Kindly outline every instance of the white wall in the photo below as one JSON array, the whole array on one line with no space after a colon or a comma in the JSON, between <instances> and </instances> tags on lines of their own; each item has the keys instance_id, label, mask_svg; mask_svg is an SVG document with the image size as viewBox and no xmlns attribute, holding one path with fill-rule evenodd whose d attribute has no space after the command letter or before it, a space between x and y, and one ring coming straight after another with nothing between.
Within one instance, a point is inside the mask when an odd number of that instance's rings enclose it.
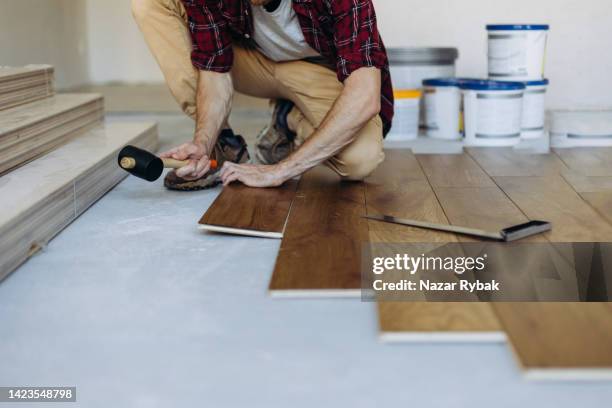
<instances>
[{"instance_id":1,"label":"white wall","mask_svg":"<svg viewBox=\"0 0 612 408\"><path fill-rule=\"evenodd\" d=\"M87 5L88 41L88 46L90 53L90 65L89 75L93 83L126 82L134 83L147 82L163 82L163 77L155 61L151 55L131 14L131 0L86 0Z\"/></svg>"},{"instance_id":2,"label":"white wall","mask_svg":"<svg viewBox=\"0 0 612 408\"><path fill-rule=\"evenodd\" d=\"M388 46L455 46L460 49L459 74L467 76L486 75L486 24L495 22L530 23L551 23L552 29L549 40L547 74L552 82L549 95L549 107L612 107L612 2L607 0L374 0L378 14L380 29ZM155 62L148 52L141 35L131 17L129 0L87 0L90 65L91 80L97 84L111 81L130 82L154 82L164 80Z\"/></svg>"},{"instance_id":3,"label":"white wall","mask_svg":"<svg viewBox=\"0 0 612 408\"><path fill-rule=\"evenodd\" d=\"M458 65L458 74L466 76L485 76L487 69L485 24L498 22L513 23L550 23L552 28L549 37L547 64L547 76L551 81L548 102L550 108L571 107L612 107L612 2L608 0L384 0L374 0L383 37L388 46L454 46L459 48L461 56Z\"/></svg>"},{"instance_id":4,"label":"white wall","mask_svg":"<svg viewBox=\"0 0 612 408\"><path fill-rule=\"evenodd\" d=\"M62 88L74 87L87 83L89 79L86 36L85 5L85 0L0 0L0 65L18 66L34 63L47 63L56 66L56 88Z\"/></svg>"}]
</instances>

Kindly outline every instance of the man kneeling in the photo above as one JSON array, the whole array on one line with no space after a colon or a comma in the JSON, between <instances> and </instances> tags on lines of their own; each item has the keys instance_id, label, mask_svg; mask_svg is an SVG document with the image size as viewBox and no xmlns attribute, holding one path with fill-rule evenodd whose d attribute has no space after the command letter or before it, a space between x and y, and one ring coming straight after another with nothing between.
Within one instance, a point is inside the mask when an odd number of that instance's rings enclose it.
<instances>
[{"instance_id":1,"label":"man kneeling","mask_svg":"<svg viewBox=\"0 0 612 408\"><path fill-rule=\"evenodd\" d=\"M183 109L196 123L194 140L163 153L161 157L189 160L189 164L166 177L165 184L169 189L196 190L237 181L253 187L275 187L323 162L346 180L363 180L384 160L383 138L390 129L393 115L393 97L386 51L378 30L374 7L370 0L132 0L133 14L150 48L161 68L171 92ZM274 108L271 123L259 134L255 148L255 164L251 164L244 139L232 132L228 122L234 90L256 97L273 100ZM210 159L217 159L220 170L210 169Z\"/></svg>"}]
</instances>

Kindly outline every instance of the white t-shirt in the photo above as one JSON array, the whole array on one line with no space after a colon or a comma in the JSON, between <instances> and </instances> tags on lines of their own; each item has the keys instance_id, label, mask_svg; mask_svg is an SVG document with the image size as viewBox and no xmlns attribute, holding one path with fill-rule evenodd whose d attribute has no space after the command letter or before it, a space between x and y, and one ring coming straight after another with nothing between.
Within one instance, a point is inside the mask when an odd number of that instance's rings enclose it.
<instances>
[{"instance_id":1,"label":"white t-shirt","mask_svg":"<svg viewBox=\"0 0 612 408\"><path fill-rule=\"evenodd\" d=\"M254 31L253 37L260 51L270 59L278 62L299 60L314 57L320 57L319 53L308 45L304 37L297 15L293 9L292 4L292 0L281 0L279 7L270 13L262 6L252 6Z\"/></svg>"}]
</instances>

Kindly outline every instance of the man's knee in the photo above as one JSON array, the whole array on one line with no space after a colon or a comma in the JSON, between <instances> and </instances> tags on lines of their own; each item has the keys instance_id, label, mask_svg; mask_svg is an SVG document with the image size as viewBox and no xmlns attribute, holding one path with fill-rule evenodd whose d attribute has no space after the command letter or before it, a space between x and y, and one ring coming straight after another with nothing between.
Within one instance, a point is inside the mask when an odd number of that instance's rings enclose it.
<instances>
[{"instance_id":1,"label":"man's knee","mask_svg":"<svg viewBox=\"0 0 612 408\"><path fill-rule=\"evenodd\" d=\"M344 164L343 175L342 174L343 179L354 181L361 181L371 175L384 160L385 156L383 151L379 149L375 149L373 145L373 149L369 152L361 152L358 154L351 153L350 155L343 156L342 159Z\"/></svg>"},{"instance_id":2,"label":"man's knee","mask_svg":"<svg viewBox=\"0 0 612 408\"><path fill-rule=\"evenodd\" d=\"M337 156L337 161L341 176L347 180L360 181L370 176L384 160L385 156L383 149L382 124L378 123L381 119L370 121L362 131L356 140Z\"/></svg>"}]
</instances>

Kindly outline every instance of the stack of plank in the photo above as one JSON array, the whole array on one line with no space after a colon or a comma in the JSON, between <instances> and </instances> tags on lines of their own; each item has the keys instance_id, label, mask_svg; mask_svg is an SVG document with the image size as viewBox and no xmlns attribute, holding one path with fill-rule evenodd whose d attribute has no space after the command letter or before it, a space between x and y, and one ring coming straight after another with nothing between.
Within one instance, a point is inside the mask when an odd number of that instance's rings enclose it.
<instances>
[{"instance_id":1,"label":"stack of plank","mask_svg":"<svg viewBox=\"0 0 612 408\"><path fill-rule=\"evenodd\" d=\"M386 160L365 183L342 183L336 175L324 168L314 169L302 177L292 197L288 198L286 190L267 190L254 200L243 199L248 190L241 187L226 187L201 221L202 228L208 229L211 225L248 234L254 229L262 236L261 225L274 226L274 232L283 238L270 285L270 294L278 296L359 296L362 283L360 274L363 258L369 266L374 252L388 249L392 255L396 245L409 243L434 245L464 241L468 239L450 234L363 220L362 216L383 214L428 222L467 225L486 230L497 230L532 219L544 219L552 222L554 230L531 241L553 244L568 242L612 242L612 149L590 148L560 150L544 155L528 155L509 149L471 149L460 155L415 155L409 150L388 151ZM413 302L377 302L381 340L396 342L509 342L526 377L532 379L556 379L575 380L612 378L612 303L436 303L418 300ZM239 220L224 216L220 205L232 202L232 212L246 215ZM274 211L259 212L255 205L285 202ZM604 282L601 290L610 290L612 282Z\"/></svg>"},{"instance_id":2,"label":"stack of plank","mask_svg":"<svg viewBox=\"0 0 612 408\"><path fill-rule=\"evenodd\" d=\"M103 98L96 94L54 94L51 85L53 67L0 68L0 281L35 253L127 175L116 164L117 154L124 145L131 144L150 150L156 149L158 141L156 124L152 123L130 123L104 124ZM42 83L51 88L41 100L37 89Z\"/></svg>"},{"instance_id":3,"label":"stack of plank","mask_svg":"<svg viewBox=\"0 0 612 408\"><path fill-rule=\"evenodd\" d=\"M0 67L0 110L9 108L52 96L54 91L53 85L54 71L53 67L48 65L31 65L19 68L7 67Z\"/></svg>"}]
</instances>

